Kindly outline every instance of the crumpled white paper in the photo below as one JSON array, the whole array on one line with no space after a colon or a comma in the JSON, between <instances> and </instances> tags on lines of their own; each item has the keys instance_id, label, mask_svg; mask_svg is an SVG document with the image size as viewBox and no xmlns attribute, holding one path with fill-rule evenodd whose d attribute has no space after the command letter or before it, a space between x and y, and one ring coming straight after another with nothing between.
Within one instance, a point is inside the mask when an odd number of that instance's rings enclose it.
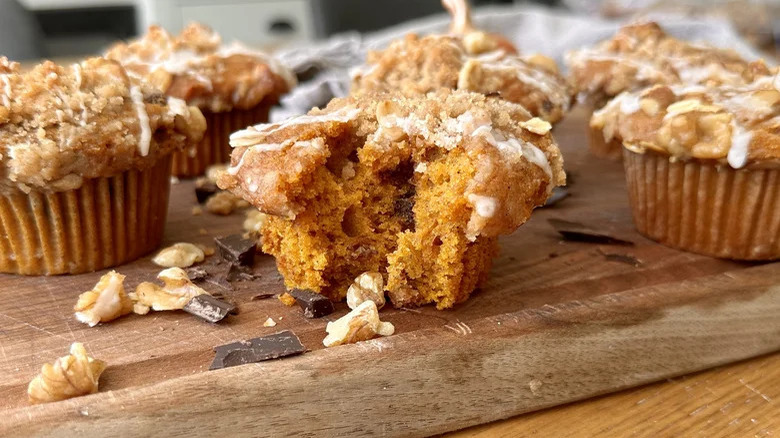
<instances>
[{"instance_id":1,"label":"crumpled white paper","mask_svg":"<svg viewBox=\"0 0 780 438\"><path fill-rule=\"evenodd\" d=\"M410 32L425 34L446 32L450 21L449 15L443 14L411 21L377 32L363 35L356 33L341 34L319 43L313 43L277 52L278 58L298 73L317 71L312 78L302 83L281 101L281 106L274 109L271 115L272 121L278 121L294 115L303 114L313 107L325 105L331 98L344 96L348 93L350 84L350 70L363 64L367 51L384 48L392 41ZM541 53L551 57L563 67L563 56L566 51L592 45L611 37L623 23L596 17L575 15L567 12L539 6L522 5L518 6L494 6L476 9L473 21L477 28L505 35L523 53ZM646 18L658 21L670 35L693 42L704 42L718 47L734 49L750 60L761 57L752 47L742 40L728 21L715 18L693 20L689 17L660 14L649 14Z\"/></svg>"}]
</instances>

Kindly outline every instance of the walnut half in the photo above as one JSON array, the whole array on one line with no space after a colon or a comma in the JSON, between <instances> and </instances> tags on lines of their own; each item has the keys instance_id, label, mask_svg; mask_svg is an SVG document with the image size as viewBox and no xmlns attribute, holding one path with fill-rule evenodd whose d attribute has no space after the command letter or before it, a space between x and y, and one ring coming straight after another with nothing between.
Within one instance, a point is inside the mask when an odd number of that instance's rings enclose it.
<instances>
[{"instance_id":1,"label":"walnut half","mask_svg":"<svg viewBox=\"0 0 780 438\"><path fill-rule=\"evenodd\" d=\"M135 303L133 311L138 314L142 315L147 313L152 309L156 311L183 309L186 304L194 297L203 294L208 294L208 292L192 283L184 270L174 267L162 271L158 274L158 278L163 281L164 285L162 287L154 283L146 282L139 284L134 293L130 293L130 297Z\"/></svg>"},{"instance_id":2,"label":"walnut half","mask_svg":"<svg viewBox=\"0 0 780 438\"><path fill-rule=\"evenodd\" d=\"M126 277L114 271L111 271L102 276L98 282L91 291L84 292L79 296L78 301L74 308L76 318L81 322L93 327L100 322L108 322L127 314L131 313L133 309L133 302L126 295L123 282Z\"/></svg>"},{"instance_id":3,"label":"walnut half","mask_svg":"<svg viewBox=\"0 0 780 438\"><path fill-rule=\"evenodd\" d=\"M386 301L384 290L384 280L381 274L377 272L365 272L356 278L353 283L349 288L346 295L346 301L349 308L354 309L364 302L369 300L374 302L379 310L385 305Z\"/></svg>"},{"instance_id":4,"label":"walnut half","mask_svg":"<svg viewBox=\"0 0 780 438\"><path fill-rule=\"evenodd\" d=\"M172 268L170 267L184 268L189 267L196 263L201 262L205 259L204 251L199 247L191 243L184 242L180 242L165 248L158 253L151 261L161 267Z\"/></svg>"},{"instance_id":5,"label":"walnut half","mask_svg":"<svg viewBox=\"0 0 780 438\"><path fill-rule=\"evenodd\" d=\"M34 404L44 403L62 400L78 396L94 393L98 391L98 379L106 367L106 363L88 356L82 343L73 343L70 348L70 354L59 358L52 364L44 364L39 375L34 378L28 386L28 397L30 402Z\"/></svg>"},{"instance_id":6,"label":"walnut half","mask_svg":"<svg viewBox=\"0 0 780 438\"><path fill-rule=\"evenodd\" d=\"M343 317L327 324L326 331L328 334L322 342L327 347L329 347L368 340L373 338L378 335L385 336L391 336L394 332L394 327L392 323L384 322L380 321L377 307L375 303L369 300L364 302Z\"/></svg>"}]
</instances>

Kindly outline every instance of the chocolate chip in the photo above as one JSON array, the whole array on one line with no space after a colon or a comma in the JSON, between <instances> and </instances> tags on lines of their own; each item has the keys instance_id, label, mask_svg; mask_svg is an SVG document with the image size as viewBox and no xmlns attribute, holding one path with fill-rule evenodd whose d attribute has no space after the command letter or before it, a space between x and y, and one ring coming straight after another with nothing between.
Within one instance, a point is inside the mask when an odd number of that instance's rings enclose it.
<instances>
[{"instance_id":1,"label":"chocolate chip","mask_svg":"<svg viewBox=\"0 0 780 438\"><path fill-rule=\"evenodd\" d=\"M567 188L563 187L555 187L552 192L551 196L547 200L543 206L544 207L550 207L556 204L562 200L568 197L570 194Z\"/></svg>"},{"instance_id":2,"label":"chocolate chip","mask_svg":"<svg viewBox=\"0 0 780 438\"><path fill-rule=\"evenodd\" d=\"M415 204L414 197L414 193L413 193L406 196L399 198L394 201L394 215L399 218L403 230L414 230L415 222L415 218L413 208Z\"/></svg>"},{"instance_id":3,"label":"chocolate chip","mask_svg":"<svg viewBox=\"0 0 780 438\"><path fill-rule=\"evenodd\" d=\"M201 204L205 203L210 197L220 191L218 187L214 183L210 182L202 182L204 183L197 184L195 188L195 193L198 203Z\"/></svg>"},{"instance_id":4,"label":"chocolate chip","mask_svg":"<svg viewBox=\"0 0 780 438\"><path fill-rule=\"evenodd\" d=\"M191 281L196 283L201 282L207 279L210 275L204 268L200 267L192 267L185 270L188 276Z\"/></svg>"},{"instance_id":5,"label":"chocolate chip","mask_svg":"<svg viewBox=\"0 0 780 438\"><path fill-rule=\"evenodd\" d=\"M254 263L254 259L256 251L256 241L244 238L239 234L235 234L229 236L215 239L216 246L218 247L221 258L227 262L245 266L250 266Z\"/></svg>"},{"instance_id":6,"label":"chocolate chip","mask_svg":"<svg viewBox=\"0 0 780 438\"><path fill-rule=\"evenodd\" d=\"M547 220L553 227L565 240L591 243L625 245L634 245L633 242L615 237L607 234L603 232L594 230L586 225L575 222L552 218Z\"/></svg>"},{"instance_id":7,"label":"chocolate chip","mask_svg":"<svg viewBox=\"0 0 780 438\"><path fill-rule=\"evenodd\" d=\"M235 311L236 307L232 304L218 299L207 294L203 294L194 297L184 306L183 310L189 313L212 323L219 322L229 314Z\"/></svg>"},{"instance_id":8,"label":"chocolate chip","mask_svg":"<svg viewBox=\"0 0 780 438\"><path fill-rule=\"evenodd\" d=\"M215 347L216 355L209 369L213 370L240 365L259 362L304 353L306 350L297 336L291 331L287 330L275 334Z\"/></svg>"},{"instance_id":9,"label":"chocolate chip","mask_svg":"<svg viewBox=\"0 0 780 438\"><path fill-rule=\"evenodd\" d=\"M288 293L294 297L303 310L304 316L308 318L319 318L331 314L334 310L333 304L327 297L309 290L298 289L294 289Z\"/></svg>"}]
</instances>

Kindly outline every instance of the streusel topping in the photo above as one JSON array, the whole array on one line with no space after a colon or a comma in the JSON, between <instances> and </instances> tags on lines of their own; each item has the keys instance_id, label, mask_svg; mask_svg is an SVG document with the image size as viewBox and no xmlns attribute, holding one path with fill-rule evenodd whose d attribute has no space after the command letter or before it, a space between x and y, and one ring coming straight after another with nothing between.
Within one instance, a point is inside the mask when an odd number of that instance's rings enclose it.
<instances>
[{"instance_id":1,"label":"streusel topping","mask_svg":"<svg viewBox=\"0 0 780 438\"><path fill-rule=\"evenodd\" d=\"M544 202L551 189L565 181L560 153L549 131L549 123L535 119L520 105L474 93L444 89L414 99L396 95L366 95L334 100L324 109L314 109L307 115L290 119L282 123L258 125L231 135L231 143L235 148L230 169L219 179L219 185L244 197L263 212L292 219L306 207L298 200L309 176L320 167L334 168L339 177L348 180L363 169L379 172L384 168L394 168L407 159L417 178L425 178L426 170L436 159L454 151L465 152L476 170L461 197L472 205L473 211L467 229L468 237L473 240L479 235L493 236L512 231L526 220L534 206ZM357 149L357 161L330 157L343 147L345 143ZM515 199L519 192L527 192L527 187L540 187L527 199Z\"/></svg>"},{"instance_id":2,"label":"streusel topping","mask_svg":"<svg viewBox=\"0 0 780 438\"><path fill-rule=\"evenodd\" d=\"M744 85L763 75L771 75L770 70L763 61L749 62L738 55L735 51L694 44L679 40L665 33L657 23L649 22L625 26L618 31L614 37L590 48L569 52L565 58L571 73L571 79L581 96L602 100L618 94L623 91L631 91L643 87L658 84L723 85Z\"/></svg>"},{"instance_id":3,"label":"streusel topping","mask_svg":"<svg viewBox=\"0 0 780 438\"><path fill-rule=\"evenodd\" d=\"M765 76L748 85L711 87L676 85L660 85L637 92L625 92L619 95L600 110L595 112L591 120L591 126L602 131L607 142L613 139L623 142L625 147L641 153L648 149L666 154L677 159L692 158L723 161L734 168L780 166L780 77Z\"/></svg>"},{"instance_id":4,"label":"streusel topping","mask_svg":"<svg viewBox=\"0 0 780 438\"><path fill-rule=\"evenodd\" d=\"M134 41L116 44L108 50L106 56L119 61L127 68L128 74L142 78L169 95L180 98L192 105L214 112L229 111L234 108L249 109L263 102L275 103L279 97L296 85L296 79L292 71L267 54L244 46L237 42L223 44L219 35L204 25L194 23L189 25L177 36L172 36L159 26L151 26L145 36Z\"/></svg>"},{"instance_id":5,"label":"streusel topping","mask_svg":"<svg viewBox=\"0 0 780 438\"><path fill-rule=\"evenodd\" d=\"M497 95L506 100L521 104L533 114L551 122L560 120L569 107L571 93L564 79L559 74L553 61L540 55L522 57L501 48L494 48L489 51L481 51L482 45L455 35L432 35L424 37L411 34L392 43L386 50L369 53L366 65L353 72L353 91L357 93L398 91L410 97L443 88L471 91L488 95ZM476 36L472 39L489 38L485 34L471 34ZM467 41L475 45L470 50Z\"/></svg>"},{"instance_id":6,"label":"streusel topping","mask_svg":"<svg viewBox=\"0 0 780 438\"><path fill-rule=\"evenodd\" d=\"M101 58L91 58L79 64L63 66L47 61L24 73L20 73L18 65L0 57L0 168L0 191L19 190L27 192L33 189L61 191L79 188L83 179L110 176L127 170L148 168L161 157L192 142L201 140L205 128L205 121L199 109L174 98L167 98L151 87L132 82L118 62Z\"/></svg>"}]
</instances>

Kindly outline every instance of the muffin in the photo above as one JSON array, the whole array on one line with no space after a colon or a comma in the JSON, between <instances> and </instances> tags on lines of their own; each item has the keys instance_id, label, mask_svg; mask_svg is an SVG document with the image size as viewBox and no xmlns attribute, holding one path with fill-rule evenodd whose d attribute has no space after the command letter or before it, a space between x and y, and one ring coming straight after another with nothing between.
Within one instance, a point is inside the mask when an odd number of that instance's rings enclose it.
<instances>
[{"instance_id":1,"label":"muffin","mask_svg":"<svg viewBox=\"0 0 780 438\"><path fill-rule=\"evenodd\" d=\"M130 75L143 80L163 91L166 95L184 100L189 105L199 107L206 118L207 126L206 134L201 142L173 155L173 175L181 177L191 177L203 174L209 165L228 162L230 155L229 134L250 125L267 121L270 107L277 103L280 97L297 84L292 72L271 57L261 52L249 49L236 42L223 46L220 36L205 26L198 24L190 24L177 36L173 37L160 27L152 26L144 37L132 42L116 44L107 51L106 57L122 62Z\"/></svg>"},{"instance_id":2,"label":"muffin","mask_svg":"<svg viewBox=\"0 0 780 438\"><path fill-rule=\"evenodd\" d=\"M218 180L219 186L243 197L269 216L261 230L263 250L274 256L288 288L310 289L336 300L343 299L355 277L367 271L382 273L390 299L397 308L435 303L442 310L463 301L486 279L497 248L498 235L511 233L528 219L534 207L544 204L553 187L565 183L562 159L547 122L532 117L521 105L464 91L443 89L423 96L360 95L334 100L326 107L278 124L259 125L231 135L233 151L231 166Z\"/></svg>"},{"instance_id":3,"label":"muffin","mask_svg":"<svg viewBox=\"0 0 780 438\"><path fill-rule=\"evenodd\" d=\"M749 85L712 87L671 85L659 85L637 92L621 94L593 117L595 125L623 145L624 161L630 200L637 229L643 234L666 245L689 251L717 257L747 260L774 260L780 258L780 108L780 78L765 77Z\"/></svg>"},{"instance_id":4,"label":"muffin","mask_svg":"<svg viewBox=\"0 0 780 438\"><path fill-rule=\"evenodd\" d=\"M414 33L392 43L385 50L370 52L365 65L353 71L352 93L398 92L410 98L442 88L457 89L498 96L506 100L521 104L533 115L552 123L559 121L568 110L571 99L571 92L565 80L559 73L555 61L542 55L519 56L512 45L502 37L473 29L468 18L468 10L463 0L444 2L453 12L453 25L449 34L420 37Z\"/></svg>"},{"instance_id":5,"label":"muffin","mask_svg":"<svg viewBox=\"0 0 780 438\"><path fill-rule=\"evenodd\" d=\"M0 272L34 275L90 272L130 261L154 250L161 241L167 210L172 153L201 140L206 123L199 109L174 98L167 98L155 89L131 82L121 64L98 57L66 67L46 61L26 73L20 73L18 65L0 57L0 211Z\"/></svg>"},{"instance_id":6,"label":"muffin","mask_svg":"<svg viewBox=\"0 0 780 438\"><path fill-rule=\"evenodd\" d=\"M702 85L706 86L729 85L735 86L748 84L759 77L773 74L763 61L748 62L733 51L693 44L670 37L654 22L629 25L621 28L613 38L605 41L592 48L586 48L570 52L565 58L570 72L570 79L580 102L592 111L602 107L606 102L624 91L633 91L658 84ZM602 138L600 131L591 131L591 150L595 155L611 158L622 157L621 147Z\"/></svg>"}]
</instances>

